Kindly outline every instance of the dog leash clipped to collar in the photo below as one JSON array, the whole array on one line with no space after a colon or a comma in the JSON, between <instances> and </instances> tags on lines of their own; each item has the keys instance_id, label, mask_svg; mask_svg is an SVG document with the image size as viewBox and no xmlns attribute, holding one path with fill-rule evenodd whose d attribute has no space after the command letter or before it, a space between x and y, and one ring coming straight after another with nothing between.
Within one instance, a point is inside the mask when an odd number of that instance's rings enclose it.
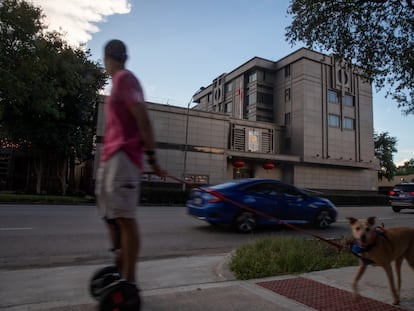
<instances>
[{"instance_id":1,"label":"dog leash clipped to collar","mask_svg":"<svg viewBox=\"0 0 414 311\"><path fill-rule=\"evenodd\" d=\"M360 259L365 266L372 264L375 264L375 262L369 259L363 257L362 253L369 251L367 248L360 247L357 242L353 242L351 249L351 253Z\"/></svg>"},{"instance_id":2,"label":"dog leash clipped to collar","mask_svg":"<svg viewBox=\"0 0 414 311\"><path fill-rule=\"evenodd\" d=\"M174 176L168 175L166 177L174 180L180 183L199 190L203 192L208 193L217 197L222 200L232 204L242 209L263 217L277 222L278 223L286 226L293 230L309 235L334 247L338 249L338 250L342 250L346 248L345 246L323 237L312 233L306 230L300 228L291 224L285 222L277 218L262 212L256 210L244 204L235 201L218 192L211 189L206 189L197 185L178 178ZM145 172L142 174L155 174L152 172Z\"/></svg>"},{"instance_id":3,"label":"dog leash clipped to collar","mask_svg":"<svg viewBox=\"0 0 414 311\"><path fill-rule=\"evenodd\" d=\"M380 223L382 225L375 228L376 235L374 243L366 246L367 247L360 247L356 241L353 242L351 249L351 253L360 259L363 263L365 265L375 264L375 261L372 260L367 258L363 257L363 253L369 252L372 248L376 246L376 240L379 236L380 237L384 238L386 241L390 242L389 238L386 235L384 231L385 228L384 223Z\"/></svg>"}]
</instances>

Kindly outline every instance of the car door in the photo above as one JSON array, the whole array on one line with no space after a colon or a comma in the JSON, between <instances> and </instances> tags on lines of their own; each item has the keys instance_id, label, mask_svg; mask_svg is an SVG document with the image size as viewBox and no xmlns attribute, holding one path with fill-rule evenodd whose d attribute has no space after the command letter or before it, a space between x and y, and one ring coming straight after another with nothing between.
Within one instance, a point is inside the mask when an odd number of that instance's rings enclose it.
<instances>
[{"instance_id":1,"label":"car door","mask_svg":"<svg viewBox=\"0 0 414 311\"><path fill-rule=\"evenodd\" d=\"M278 191L277 184L269 182L264 182L262 183L253 185L245 189L245 193L244 204L245 204L259 211L264 214L271 216L278 219L283 219L284 215L283 213L285 209L281 203L281 199ZM266 217L261 216L261 222L275 222Z\"/></svg>"},{"instance_id":2,"label":"car door","mask_svg":"<svg viewBox=\"0 0 414 311\"><path fill-rule=\"evenodd\" d=\"M289 185L280 185L279 189L280 203L283 207L283 214L285 220L303 220L307 218L308 210L306 196L300 190L293 186Z\"/></svg>"}]
</instances>

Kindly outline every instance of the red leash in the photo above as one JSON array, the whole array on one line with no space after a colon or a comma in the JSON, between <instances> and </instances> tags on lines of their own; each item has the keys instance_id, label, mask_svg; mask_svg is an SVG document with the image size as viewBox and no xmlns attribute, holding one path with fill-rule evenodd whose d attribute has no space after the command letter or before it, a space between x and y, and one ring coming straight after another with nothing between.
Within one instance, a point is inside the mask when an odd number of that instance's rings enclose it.
<instances>
[{"instance_id":1,"label":"red leash","mask_svg":"<svg viewBox=\"0 0 414 311\"><path fill-rule=\"evenodd\" d=\"M195 188L204 192L215 196L222 200L230 203L242 209L263 217L277 222L286 226L293 230L304 233L333 246L340 250L346 248L342 245L333 241L327 239L321 236L317 235L293 225L285 222L277 218L262 212L256 210L244 204L235 201L231 199L216 191L209 189L205 189L192 183L186 182L186 181L173 176L168 175L167 177L176 181L180 183L188 186L191 188ZM144 174L154 174L151 172L144 172Z\"/></svg>"}]
</instances>

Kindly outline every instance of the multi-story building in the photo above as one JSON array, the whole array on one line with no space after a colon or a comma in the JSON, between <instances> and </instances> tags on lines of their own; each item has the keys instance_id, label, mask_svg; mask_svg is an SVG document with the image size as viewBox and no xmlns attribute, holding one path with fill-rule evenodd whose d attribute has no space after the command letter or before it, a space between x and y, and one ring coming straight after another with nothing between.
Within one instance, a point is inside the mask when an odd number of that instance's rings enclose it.
<instances>
[{"instance_id":1,"label":"multi-story building","mask_svg":"<svg viewBox=\"0 0 414 311\"><path fill-rule=\"evenodd\" d=\"M209 86L200 88L193 97L196 106L191 109L148 103L148 109L154 125L160 161L170 174L199 184L206 183L212 184L239 177L266 177L282 179L300 187L323 190L349 190L376 191L378 162L374 155L372 86L362 78L357 68L345 63L336 61L333 57L302 48L276 62L255 57L228 73L219 75ZM143 176L149 181L157 179L152 176ZM102 126L98 126L98 136L102 135Z\"/></svg>"},{"instance_id":2,"label":"multi-story building","mask_svg":"<svg viewBox=\"0 0 414 311\"><path fill-rule=\"evenodd\" d=\"M280 139L276 141L269 160L275 161L276 168L281 167L283 179L299 186L322 189L365 190L376 190L378 161L374 158L372 88L370 83L363 79L356 68L343 62L337 61L332 57L303 48L276 62L255 57L229 73L220 75L209 87L202 88L193 97L198 109L225 113L236 119L271 123L283 129ZM285 161L277 159L277 155L294 156L299 157L298 161ZM250 150L245 162L254 161L256 151ZM257 136L260 141L263 136ZM248 147L244 151L249 152Z\"/></svg>"}]
</instances>

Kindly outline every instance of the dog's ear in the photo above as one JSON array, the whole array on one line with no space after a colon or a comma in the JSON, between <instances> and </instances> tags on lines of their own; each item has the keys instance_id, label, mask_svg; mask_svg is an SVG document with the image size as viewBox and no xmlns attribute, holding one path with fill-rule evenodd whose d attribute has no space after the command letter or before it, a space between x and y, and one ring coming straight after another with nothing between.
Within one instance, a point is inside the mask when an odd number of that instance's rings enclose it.
<instances>
[{"instance_id":1,"label":"dog's ear","mask_svg":"<svg viewBox=\"0 0 414 311\"><path fill-rule=\"evenodd\" d=\"M367 223L371 225L374 225L375 223L375 221L376 217L372 216L367 218Z\"/></svg>"},{"instance_id":2,"label":"dog's ear","mask_svg":"<svg viewBox=\"0 0 414 311\"><path fill-rule=\"evenodd\" d=\"M356 218L351 217L347 217L347 219L348 219L350 224L352 225L358 221Z\"/></svg>"}]
</instances>

